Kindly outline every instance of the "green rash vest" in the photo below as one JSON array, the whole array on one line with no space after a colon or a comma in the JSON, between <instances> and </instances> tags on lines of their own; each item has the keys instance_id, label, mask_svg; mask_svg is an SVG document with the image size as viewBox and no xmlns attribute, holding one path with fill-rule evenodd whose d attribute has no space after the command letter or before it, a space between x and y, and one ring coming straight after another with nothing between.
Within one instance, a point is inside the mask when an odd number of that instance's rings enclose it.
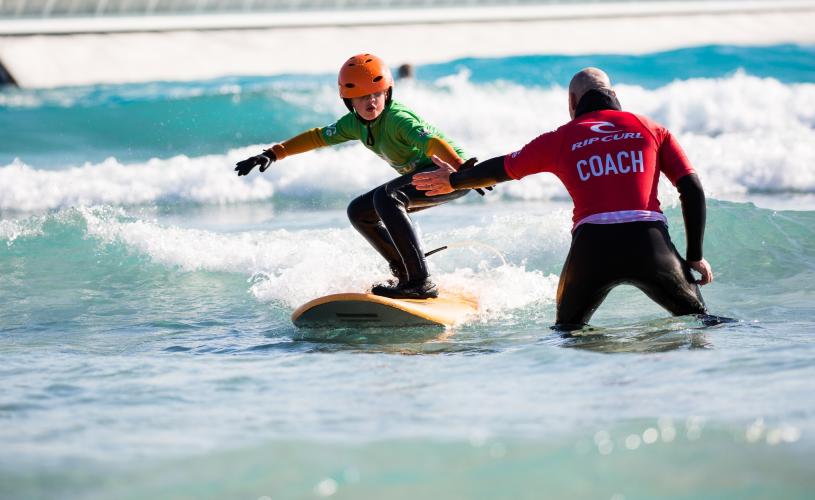
<instances>
[{"instance_id":1,"label":"green rash vest","mask_svg":"<svg viewBox=\"0 0 815 500\"><path fill-rule=\"evenodd\" d=\"M353 140L359 140L368 148L388 163L400 174L410 173L419 168L434 165L426 153L428 141L434 137L441 139L448 143L462 159L466 159L465 153L456 144L449 140L437 129L400 103L393 100L377 119L365 125L354 113L346 114L333 124L318 130L327 145L334 145ZM373 145L369 144L368 135L369 131L368 124L373 136Z\"/></svg>"}]
</instances>

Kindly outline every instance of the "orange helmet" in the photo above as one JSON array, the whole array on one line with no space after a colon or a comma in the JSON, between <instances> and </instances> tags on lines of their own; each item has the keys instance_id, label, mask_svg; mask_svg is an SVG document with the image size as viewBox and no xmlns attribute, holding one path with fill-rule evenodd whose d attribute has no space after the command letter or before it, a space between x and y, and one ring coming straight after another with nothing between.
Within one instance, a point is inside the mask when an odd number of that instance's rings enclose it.
<instances>
[{"instance_id":1,"label":"orange helmet","mask_svg":"<svg viewBox=\"0 0 815 500\"><path fill-rule=\"evenodd\" d=\"M344 99L363 96L374 93L385 91L393 86L393 78L387 65L377 56L370 54L360 54L351 57L344 63L339 73L338 82L340 96Z\"/></svg>"}]
</instances>

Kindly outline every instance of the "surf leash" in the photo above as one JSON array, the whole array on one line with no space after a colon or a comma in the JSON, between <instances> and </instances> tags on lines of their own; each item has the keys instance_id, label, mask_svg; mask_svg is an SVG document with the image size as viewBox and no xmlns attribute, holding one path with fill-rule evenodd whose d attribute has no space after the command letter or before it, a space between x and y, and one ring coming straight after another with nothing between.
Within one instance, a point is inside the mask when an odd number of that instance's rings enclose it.
<instances>
[{"instance_id":1,"label":"surf leash","mask_svg":"<svg viewBox=\"0 0 815 500\"><path fill-rule=\"evenodd\" d=\"M496 255L501 261L503 265L507 264L506 258L504 256L501 251L494 247L485 243L474 240L462 240L445 245L424 253L425 257L429 256L447 249L455 248L478 247L488 250Z\"/></svg>"},{"instance_id":2,"label":"surf leash","mask_svg":"<svg viewBox=\"0 0 815 500\"><path fill-rule=\"evenodd\" d=\"M424 256L427 257L428 257L434 254L442 251L447 249L449 247L447 245L437 248L425 253Z\"/></svg>"}]
</instances>

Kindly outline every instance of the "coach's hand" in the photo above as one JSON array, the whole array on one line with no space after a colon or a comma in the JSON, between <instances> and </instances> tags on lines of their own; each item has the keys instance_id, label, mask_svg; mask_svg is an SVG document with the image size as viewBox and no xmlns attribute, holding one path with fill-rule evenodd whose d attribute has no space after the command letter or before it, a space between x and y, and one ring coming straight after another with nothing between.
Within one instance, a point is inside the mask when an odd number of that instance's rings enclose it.
<instances>
[{"instance_id":1,"label":"coach's hand","mask_svg":"<svg viewBox=\"0 0 815 500\"><path fill-rule=\"evenodd\" d=\"M703 258L698 261L689 261L688 263L692 269L700 273L701 275L701 279L695 282L700 285L705 285L713 281L713 274L712 269L709 263Z\"/></svg>"}]
</instances>

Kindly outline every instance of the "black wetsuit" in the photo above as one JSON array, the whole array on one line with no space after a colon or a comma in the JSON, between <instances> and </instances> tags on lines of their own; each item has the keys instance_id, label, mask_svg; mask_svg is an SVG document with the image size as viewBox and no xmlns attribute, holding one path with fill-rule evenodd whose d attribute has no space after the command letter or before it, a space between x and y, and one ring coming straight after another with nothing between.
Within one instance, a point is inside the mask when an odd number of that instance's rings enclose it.
<instances>
[{"instance_id":1,"label":"black wetsuit","mask_svg":"<svg viewBox=\"0 0 815 500\"><path fill-rule=\"evenodd\" d=\"M424 279L429 275L423 250L414 230L408 213L414 212L442 204L461 197L467 194L467 190L457 191L443 196L427 196L424 191L419 191L411 184L412 176L417 172L435 170L436 166L428 166L396 178L354 199L348 207L347 212L351 223L365 238L388 262L394 275L402 281Z\"/></svg>"},{"instance_id":2,"label":"black wetsuit","mask_svg":"<svg viewBox=\"0 0 815 500\"><path fill-rule=\"evenodd\" d=\"M670 239L666 226L661 222L630 222L618 224L584 224L578 227L573 234L571 247L560 276L557 298L557 310L556 323L564 328L579 327L586 324L610 291L617 285L628 284L637 287L649 297L674 315L706 314L706 307L686 261L680 257Z\"/></svg>"}]
</instances>

